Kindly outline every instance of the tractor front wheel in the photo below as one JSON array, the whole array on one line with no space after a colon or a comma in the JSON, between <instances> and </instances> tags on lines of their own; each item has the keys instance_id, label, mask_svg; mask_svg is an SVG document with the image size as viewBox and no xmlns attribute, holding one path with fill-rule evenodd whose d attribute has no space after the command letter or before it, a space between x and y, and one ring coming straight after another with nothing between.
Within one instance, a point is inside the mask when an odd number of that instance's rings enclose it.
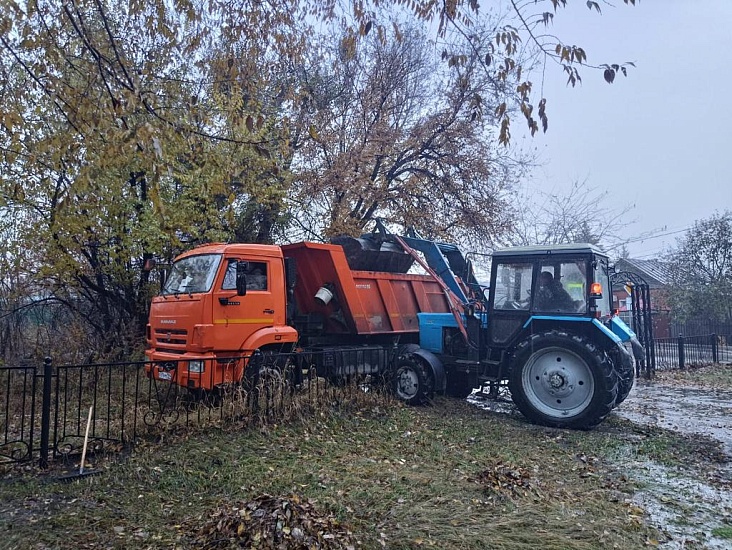
<instances>
[{"instance_id":1,"label":"tractor front wheel","mask_svg":"<svg viewBox=\"0 0 732 550\"><path fill-rule=\"evenodd\" d=\"M635 361L629 353L619 349L615 351L613 359L615 366L615 371L618 381L618 391L615 404L616 407L622 403L628 396L633 386L635 377Z\"/></svg>"},{"instance_id":2,"label":"tractor front wheel","mask_svg":"<svg viewBox=\"0 0 732 550\"><path fill-rule=\"evenodd\" d=\"M434 385L431 373L424 363L421 359L412 355L406 355L398 358L392 373L392 390L398 399L410 405L417 405L422 404L428 401L432 398L434 391Z\"/></svg>"},{"instance_id":3,"label":"tractor front wheel","mask_svg":"<svg viewBox=\"0 0 732 550\"><path fill-rule=\"evenodd\" d=\"M584 337L555 330L532 335L517 346L513 358L509 380L509 386L514 403L527 418L538 424L563 428L588 429L600 423L614 407L617 394L617 377L606 354Z\"/></svg>"}]
</instances>

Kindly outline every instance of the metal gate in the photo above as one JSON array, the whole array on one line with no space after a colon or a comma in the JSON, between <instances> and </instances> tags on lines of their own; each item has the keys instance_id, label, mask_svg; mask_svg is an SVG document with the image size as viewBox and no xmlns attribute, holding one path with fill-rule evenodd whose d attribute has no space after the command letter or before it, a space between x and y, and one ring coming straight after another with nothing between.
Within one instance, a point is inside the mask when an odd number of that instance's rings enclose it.
<instances>
[{"instance_id":1,"label":"metal gate","mask_svg":"<svg viewBox=\"0 0 732 550\"><path fill-rule=\"evenodd\" d=\"M636 366L637 375L643 374L646 378L650 378L655 374L656 362L654 344L651 299L649 286L645 279L636 273L625 271L613 273L611 280L612 285L623 285L630 292L631 302L631 326L644 348L645 359Z\"/></svg>"}]
</instances>

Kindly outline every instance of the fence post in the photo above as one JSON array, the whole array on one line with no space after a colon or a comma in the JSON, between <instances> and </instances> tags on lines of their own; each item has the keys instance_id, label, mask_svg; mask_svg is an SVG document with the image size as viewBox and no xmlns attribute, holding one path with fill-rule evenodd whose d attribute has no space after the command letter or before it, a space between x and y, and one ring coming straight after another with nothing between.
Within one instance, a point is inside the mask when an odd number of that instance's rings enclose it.
<instances>
[{"instance_id":1,"label":"fence post","mask_svg":"<svg viewBox=\"0 0 732 550\"><path fill-rule=\"evenodd\" d=\"M712 355L713 363L716 364L719 362L718 359L718 339L717 334L713 333L711 336L712 342Z\"/></svg>"},{"instance_id":2,"label":"fence post","mask_svg":"<svg viewBox=\"0 0 732 550\"><path fill-rule=\"evenodd\" d=\"M39 464L40 468L44 469L48 468L49 439L51 416L51 401L52 379L52 362L51 357L44 358L44 371L42 403L41 433L40 446L40 455Z\"/></svg>"},{"instance_id":3,"label":"fence post","mask_svg":"<svg viewBox=\"0 0 732 550\"><path fill-rule=\"evenodd\" d=\"M685 366L684 340L683 334L679 334L678 339L678 350L679 364L679 368L683 369Z\"/></svg>"}]
</instances>

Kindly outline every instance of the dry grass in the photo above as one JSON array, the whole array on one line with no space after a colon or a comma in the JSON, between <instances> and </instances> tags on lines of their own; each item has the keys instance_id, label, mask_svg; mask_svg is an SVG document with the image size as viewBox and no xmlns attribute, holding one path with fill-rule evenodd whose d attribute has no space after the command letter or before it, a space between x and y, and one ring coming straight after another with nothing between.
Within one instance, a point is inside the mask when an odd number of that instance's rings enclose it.
<instances>
[{"instance_id":1,"label":"dry grass","mask_svg":"<svg viewBox=\"0 0 732 550\"><path fill-rule=\"evenodd\" d=\"M337 519L353 536L357 548L539 548L574 549L642 547L655 534L643 524L642 513L627 500L634 489L621 470L606 459L626 444L622 424L612 417L604 430L572 432L535 427L526 422L476 409L465 402L442 399L429 408L405 408L379 395L328 387L322 408L301 407L294 422L267 425L243 431L240 424L230 423L191 432L170 430L160 443L142 445L126 460L101 464L103 475L66 485L34 477L10 476L0 487L0 527L7 535L0 544L15 548L62 547L87 548L200 548L201 533L211 515L268 494L280 499L294 494L312 504L312 511Z\"/></svg>"},{"instance_id":2,"label":"dry grass","mask_svg":"<svg viewBox=\"0 0 732 550\"><path fill-rule=\"evenodd\" d=\"M661 371L656 371L656 380L666 384L684 386L693 386L714 389L732 389L732 364L715 364L696 367L691 367L684 369L677 369Z\"/></svg>"}]
</instances>

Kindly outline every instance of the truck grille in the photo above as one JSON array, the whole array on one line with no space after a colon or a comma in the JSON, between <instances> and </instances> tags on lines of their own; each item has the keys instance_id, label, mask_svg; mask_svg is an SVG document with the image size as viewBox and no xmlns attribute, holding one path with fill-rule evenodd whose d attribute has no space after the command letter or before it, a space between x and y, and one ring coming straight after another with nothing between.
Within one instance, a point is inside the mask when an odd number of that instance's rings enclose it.
<instances>
[{"instance_id":1,"label":"truck grille","mask_svg":"<svg viewBox=\"0 0 732 550\"><path fill-rule=\"evenodd\" d=\"M154 332L154 336L155 348L170 348L166 351L173 351L179 346L185 348L187 341L187 330L183 329L173 329L157 328Z\"/></svg>"},{"instance_id":2,"label":"truck grille","mask_svg":"<svg viewBox=\"0 0 732 550\"><path fill-rule=\"evenodd\" d=\"M185 353L185 349L174 349L162 347L159 346L155 348L157 352L162 353L181 355Z\"/></svg>"}]
</instances>

